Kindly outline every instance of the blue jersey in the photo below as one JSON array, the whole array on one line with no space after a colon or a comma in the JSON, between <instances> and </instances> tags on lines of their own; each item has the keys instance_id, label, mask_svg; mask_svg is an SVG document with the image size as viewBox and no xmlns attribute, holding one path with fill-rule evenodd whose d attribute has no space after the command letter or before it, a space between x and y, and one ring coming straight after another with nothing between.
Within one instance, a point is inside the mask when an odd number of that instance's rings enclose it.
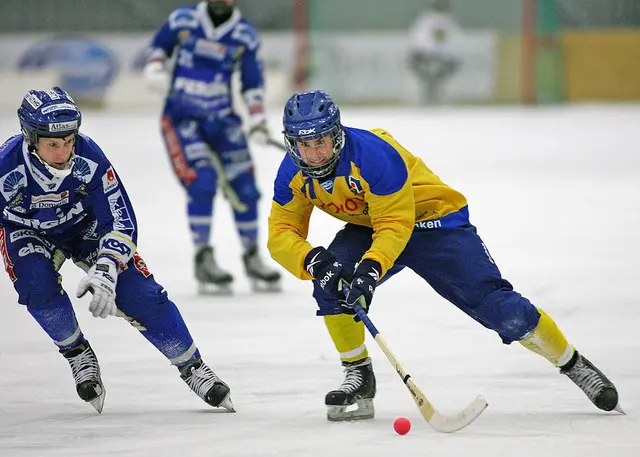
<instances>
[{"instance_id":1,"label":"blue jersey","mask_svg":"<svg viewBox=\"0 0 640 457\"><path fill-rule=\"evenodd\" d=\"M132 206L125 190L116 172L98 145L87 136L80 134L76 139L71 173L62 177L52 175L29 148L22 135L12 137L0 147L0 224L10 224L26 229L12 233L12 236L28 236L33 232L72 244L77 237L89 232L100 240L100 254L110 255L123 266L134 256L137 239L137 224Z\"/></svg>"},{"instance_id":2,"label":"blue jersey","mask_svg":"<svg viewBox=\"0 0 640 457\"><path fill-rule=\"evenodd\" d=\"M195 5L181 7L172 12L167 20L157 32L152 41L152 53L149 61L158 60L162 61L173 56L174 64L170 88L166 101L165 112L170 115L205 118L214 115L223 116L232 112L232 102L231 81L233 72L238 69L240 73L241 90L250 106L253 92L262 102L263 80L263 70L261 61L258 55L260 44L259 36L254 26L241 16L240 12L236 7L229 20L215 28L208 14L206 1Z\"/></svg>"}]
</instances>

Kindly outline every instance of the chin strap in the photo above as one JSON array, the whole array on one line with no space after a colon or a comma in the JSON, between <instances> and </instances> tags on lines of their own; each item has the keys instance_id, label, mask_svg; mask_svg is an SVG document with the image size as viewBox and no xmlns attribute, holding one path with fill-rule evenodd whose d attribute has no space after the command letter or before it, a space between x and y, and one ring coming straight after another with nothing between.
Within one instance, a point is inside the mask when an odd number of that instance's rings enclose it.
<instances>
[{"instance_id":1,"label":"chin strap","mask_svg":"<svg viewBox=\"0 0 640 457\"><path fill-rule=\"evenodd\" d=\"M72 151L68 160L64 168L62 169L58 169L51 166L42 159L37 153L37 149L30 144L29 149L31 153L38 161L41 164L45 167L46 171L50 173L54 177L59 178L64 178L68 176L71 172L74 164L76 155L74 151Z\"/></svg>"}]
</instances>

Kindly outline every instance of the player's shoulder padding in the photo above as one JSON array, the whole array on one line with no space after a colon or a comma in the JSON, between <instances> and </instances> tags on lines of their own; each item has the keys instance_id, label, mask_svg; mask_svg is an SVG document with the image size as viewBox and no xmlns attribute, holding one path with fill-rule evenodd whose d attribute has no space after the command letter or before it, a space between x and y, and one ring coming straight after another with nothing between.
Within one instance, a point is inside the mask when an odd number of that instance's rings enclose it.
<instances>
[{"instance_id":1,"label":"player's shoulder padding","mask_svg":"<svg viewBox=\"0 0 640 457\"><path fill-rule=\"evenodd\" d=\"M191 5L189 6L183 6L176 9L169 15L168 24L170 29L182 29L186 28L191 29L196 29L199 25L198 14L195 5Z\"/></svg>"},{"instance_id":2,"label":"player's shoulder padding","mask_svg":"<svg viewBox=\"0 0 640 457\"><path fill-rule=\"evenodd\" d=\"M99 163L104 162L109 162L105 154L98 144L91 138L87 134L80 133L77 138L75 147L78 155L95 160Z\"/></svg>"},{"instance_id":3,"label":"player's shoulder padding","mask_svg":"<svg viewBox=\"0 0 640 457\"><path fill-rule=\"evenodd\" d=\"M403 187L408 178L408 172L406 164L399 151L380 136L389 133L381 129L368 130L345 128L348 137L351 142L351 146L353 153L353 162L360 171L362 178L368 183L372 193L376 195L387 195L395 193Z\"/></svg>"},{"instance_id":4,"label":"player's shoulder padding","mask_svg":"<svg viewBox=\"0 0 640 457\"><path fill-rule=\"evenodd\" d=\"M280 165L274 184L274 196L273 200L282 206L283 206L293 200L293 191L291 184L296 176L300 171L299 169L287 154L283 159Z\"/></svg>"},{"instance_id":5,"label":"player's shoulder padding","mask_svg":"<svg viewBox=\"0 0 640 457\"><path fill-rule=\"evenodd\" d=\"M23 137L19 134L11 137L4 142L0 147L0 161L6 158L5 157L9 155L12 150L16 147L18 147Z\"/></svg>"},{"instance_id":6,"label":"player's shoulder padding","mask_svg":"<svg viewBox=\"0 0 640 457\"><path fill-rule=\"evenodd\" d=\"M240 42L245 45L248 50L252 51L256 49L260 46L260 37L259 33L256 28L251 22L244 18L241 18L240 20L234 28L232 33L232 37Z\"/></svg>"}]
</instances>

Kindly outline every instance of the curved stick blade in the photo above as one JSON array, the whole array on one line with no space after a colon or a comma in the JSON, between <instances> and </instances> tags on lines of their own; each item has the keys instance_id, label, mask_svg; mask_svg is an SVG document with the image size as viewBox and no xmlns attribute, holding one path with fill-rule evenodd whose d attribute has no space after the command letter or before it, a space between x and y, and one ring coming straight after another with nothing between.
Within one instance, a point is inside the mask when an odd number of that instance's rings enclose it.
<instances>
[{"instance_id":1,"label":"curved stick blade","mask_svg":"<svg viewBox=\"0 0 640 457\"><path fill-rule=\"evenodd\" d=\"M448 415L440 414L436 409L430 419L425 417L425 418L434 429L440 432L447 433L451 433L466 427L482 414L483 411L487 408L488 404L482 396L478 396L468 407L454 415Z\"/></svg>"}]
</instances>

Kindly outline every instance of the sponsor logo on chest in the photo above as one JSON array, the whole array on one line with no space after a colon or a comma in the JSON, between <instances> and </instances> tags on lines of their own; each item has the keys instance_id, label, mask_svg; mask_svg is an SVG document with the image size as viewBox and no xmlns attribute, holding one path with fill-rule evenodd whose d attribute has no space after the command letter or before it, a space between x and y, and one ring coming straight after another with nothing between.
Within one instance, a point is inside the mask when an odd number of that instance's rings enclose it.
<instances>
[{"instance_id":1,"label":"sponsor logo on chest","mask_svg":"<svg viewBox=\"0 0 640 457\"><path fill-rule=\"evenodd\" d=\"M56 211L58 219L46 220L33 219L16 215L10 212L5 208L3 214L8 221L16 223L23 226L41 230L45 230L53 228L75 219L81 217L84 211L82 203L78 202L65 213L63 213L59 210Z\"/></svg>"},{"instance_id":2,"label":"sponsor logo on chest","mask_svg":"<svg viewBox=\"0 0 640 457\"><path fill-rule=\"evenodd\" d=\"M362 194L364 191L361 183L359 179L349 175L347 180L349 188L351 192L357 195Z\"/></svg>"},{"instance_id":3,"label":"sponsor logo on chest","mask_svg":"<svg viewBox=\"0 0 640 457\"><path fill-rule=\"evenodd\" d=\"M226 84L217 77L214 81L208 82L182 77L177 77L174 82L174 89L178 91L182 91L189 95L205 97L214 97L224 95L228 95L229 90Z\"/></svg>"},{"instance_id":4,"label":"sponsor logo on chest","mask_svg":"<svg viewBox=\"0 0 640 457\"><path fill-rule=\"evenodd\" d=\"M42 195L35 195L31 197L30 209L36 209L51 208L61 206L69 203L69 191L63 191L59 193L46 194Z\"/></svg>"}]
</instances>

